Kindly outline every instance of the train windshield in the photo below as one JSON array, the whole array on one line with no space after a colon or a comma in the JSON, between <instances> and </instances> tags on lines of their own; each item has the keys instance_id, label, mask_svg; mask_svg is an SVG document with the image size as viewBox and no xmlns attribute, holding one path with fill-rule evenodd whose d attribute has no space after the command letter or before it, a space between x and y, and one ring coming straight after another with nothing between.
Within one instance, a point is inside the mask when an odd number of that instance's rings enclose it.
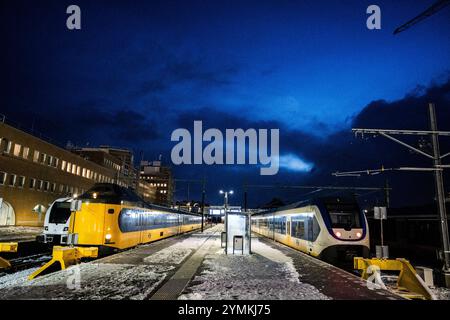
<instances>
[{"instance_id":1,"label":"train windshield","mask_svg":"<svg viewBox=\"0 0 450 320\"><path fill-rule=\"evenodd\" d=\"M66 223L67 221L70 217L71 213L70 206L70 202L55 202L52 207L50 212L49 219L49 223L60 224Z\"/></svg>"},{"instance_id":2,"label":"train windshield","mask_svg":"<svg viewBox=\"0 0 450 320\"><path fill-rule=\"evenodd\" d=\"M334 204L326 204L327 210L329 214L331 220L332 228L342 228L348 230L355 228L360 228L362 227L359 209L357 203L346 203L348 204L340 203Z\"/></svg>"}]
</instances>

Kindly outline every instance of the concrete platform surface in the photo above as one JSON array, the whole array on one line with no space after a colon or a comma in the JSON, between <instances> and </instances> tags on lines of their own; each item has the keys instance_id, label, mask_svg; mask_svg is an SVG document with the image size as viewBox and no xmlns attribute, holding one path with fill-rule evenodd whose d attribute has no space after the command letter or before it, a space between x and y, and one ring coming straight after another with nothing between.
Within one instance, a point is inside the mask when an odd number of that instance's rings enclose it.
<instances>
[{"instance_id":1,"label":"concrete platform surface","mask_svg":"<svg viewBox=\"0 0 450 320\"><path fill-rule=\"evenodd\" d=\"M33 227L11 226L5 227L0 227L0 242L16 242L31 241L35 241L36 236L43 232L43 227Z\"/></svg>"},{"instance_id":2,"label":"concrete platform surface","mask_svg":"<svg viewBox=\"0 0 450 320\"><path fill-rule=\"evenodd\" d=\"M369 290L364 282L354 275L296 251L283 245L255 236L252 240L252 256L226 255L220 245L220 236L223 226L219 225L206 230L163 240L73 267L29 281L25 278L35 270L34 268L0 277L1 299L203 299L248 299L263 300L270 299L319 300L342 299L400 299L400 297L383 290Z\"/></svg>"}]
</instances>

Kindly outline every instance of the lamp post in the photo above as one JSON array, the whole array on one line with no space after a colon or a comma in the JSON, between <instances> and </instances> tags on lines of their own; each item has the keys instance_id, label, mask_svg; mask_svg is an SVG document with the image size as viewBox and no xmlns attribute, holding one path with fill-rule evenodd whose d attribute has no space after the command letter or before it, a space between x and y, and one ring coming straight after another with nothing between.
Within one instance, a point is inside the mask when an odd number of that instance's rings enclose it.
<instances>
[{"instance_id":1,"label":"lamp post","mask_svg":"<svg viewBox=\"0 0 450 320\"><path fill-rule=\"evenodd\" d=\"M224 202L225 220L225 238L226 242L225 247L225 252L227 255L228 237L228 199L228 195L232 195L234 193L233 190L227 191L220 190L219 193L224 195Z\"/></svg>"}]
</instances>

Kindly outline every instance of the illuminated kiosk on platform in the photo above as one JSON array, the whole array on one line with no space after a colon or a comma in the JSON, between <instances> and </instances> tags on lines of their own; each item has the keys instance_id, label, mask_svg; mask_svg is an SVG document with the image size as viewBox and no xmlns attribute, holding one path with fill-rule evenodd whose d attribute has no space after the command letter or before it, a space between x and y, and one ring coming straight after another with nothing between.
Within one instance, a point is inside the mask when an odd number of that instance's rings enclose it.
<instances>
[{"instance_id":1,"label":"illuminated kiosk on platform","mask_svg":"<svg viewBox=\"0 0 450 320\"><path fill-rule=\"evenodd\" d=\"M247 255L251 253L251 230L250 215L242 212L227 212L225 216L225 231L222 237L222 246L224 246L226 254Z\"/></svg>"}]
</instances>

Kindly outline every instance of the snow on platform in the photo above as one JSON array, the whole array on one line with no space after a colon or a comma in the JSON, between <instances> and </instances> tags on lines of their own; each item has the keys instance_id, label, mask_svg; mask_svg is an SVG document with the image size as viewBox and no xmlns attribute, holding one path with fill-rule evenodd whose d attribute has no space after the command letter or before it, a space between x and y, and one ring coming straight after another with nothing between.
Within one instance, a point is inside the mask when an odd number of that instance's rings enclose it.
<instances>
[{"instance_id":1,"label":"snow on platform","mask_svg":"<svg viewBox=\"0 0 450 320\"><path fill-rule=\"evenodd\" d=\"M13 226L6 227L0 227L0 242L11 242L30 241L34 241L37 235L41 234L43 231L43 227L33 227Z\"/></svg>"},{"instance_id":2,"label":"snow on platform","mask_svg":"<svg viewBox=\"0 0 450 320\"><path fill-rule=\"evenodd\" d=\"M220 242L214 248L214 252L208 255L204 261L202 273L195 277L185 292L179 299L194 299L211 300L234 299L239 300L243 299L258 300L302 300L306 299L323 300L330 299L313 286L299 281L299 275L294 267L292 259L277 250L270 247L255 238L252 242L252 255L226 255L220 247Z\"/></svg>"},{"instance_id":3,"label":"snow on platform","mask_svg":"<svg viewBox=\"0 0 450 320\"><path fill-rule=\"evenodd\" d=\"M219 225L208 229L203 233L198 232L165 239L87 263L82 264L29 281L25 279L36 269L31 269L0 277L1 299L150 299L167 286L183 270L195 266L190 276L186 278L186 284L177 289L173 296L182 299L250 299L263 300L268 299L299 300L312 299L317 300L340 299L396 299L400 297L383 290L369 290L364 281L353 275L295 250L267 239L256 237L252 238L252 255L226 255L220 245L220 233L223 227Z\"/></svg>"},{"instance_id":4,"label":"snow on platform","mask_svg":"<svg viewBox=\"0 0 450 320\"><path fill-rule=\"evenodd\" d=\"M210 230L206 230L204 234L194 234L175 237L142 246L94 261L73 266L65 270L42 276L30 281L26 279L36 268L30 269L0 277L0 289L2 293L0 299L117 299L137 300L148 299L167 276L171 276L182 262L204 242Z\"/></svg>"},{"instance_id":5,"label":"snow on platform","mask_svg":"<svg viewBox=\"0 0 450 320\"><path fill-rule=\"evenodd\" d=\"M90 300L103 299L145 299L164 278L171 267L160 266L138 265L114 264L83 263L77 266L73 266L65 270L37 278L31 281L26 280L26 277L36 269L31 269L0 278L0 287L2 291L2 299L86 299ZM8 278L7 281L2 282L2 278Z\"/></svg>"}]
</instances>

